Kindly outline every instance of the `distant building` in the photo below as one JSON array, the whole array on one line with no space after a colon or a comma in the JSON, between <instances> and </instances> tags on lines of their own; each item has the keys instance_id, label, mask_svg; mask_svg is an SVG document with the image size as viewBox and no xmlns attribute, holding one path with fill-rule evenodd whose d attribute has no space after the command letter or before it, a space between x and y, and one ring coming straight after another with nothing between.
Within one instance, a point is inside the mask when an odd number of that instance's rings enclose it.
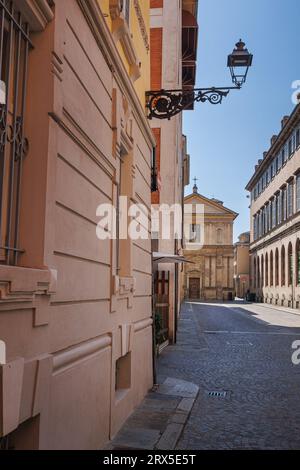
<instances>
[{"instance_id":1,"label":"distant building","mask_svg":"<svg viewBox=\"0 0 300 470\"><path fill-rule=\"evenodd\" d=\"M290 116L283 117L280 134L272 137L270 147L255 167L255 171L246 188L251 194L251 243L250 247L251 263L251 291L256 294L257 300L276 305L299 308L300 304L300 148L300 106L298 104Z\"/></svg>"},{"instance_id":2,"label":"distant building","mask_svg":"<svg viewBox=\"0 0 300 470\"><path fill-rule=\"evenodd\" d=\"M245 232L240 235L238 241L234 246L234 275L235 295L240 298L244 298L246 294L249 289L250 273L250 259L249 255L250 239L250 232Z\"/></svg>"},{"instance_id":3,"label":"distant building","mask_svg":"<svg viewBox=\"0 0 300 470\"><path fill-rule=\"evenodd\" d=\"M192 236L188 242L193 243L193 237L196 243L199 239L203 241L203 246L198 249L191 249L191 245L187 244L184 254L185 258L192 263L184 264L183 297L187 299L206 300L227 300L233 298L234 292L233 272L234 264L233 229L233 223L238 214L230 209L224 207L223 202L216 199L210 199L198 193L197 185L195 185L192 193L184 198L185 210L185 234L190 233ZM194 215L188 212L188 205L194 205L197 204L203 204L204 208L203 224L195 224Z\"/></svg>"}]
</instances>

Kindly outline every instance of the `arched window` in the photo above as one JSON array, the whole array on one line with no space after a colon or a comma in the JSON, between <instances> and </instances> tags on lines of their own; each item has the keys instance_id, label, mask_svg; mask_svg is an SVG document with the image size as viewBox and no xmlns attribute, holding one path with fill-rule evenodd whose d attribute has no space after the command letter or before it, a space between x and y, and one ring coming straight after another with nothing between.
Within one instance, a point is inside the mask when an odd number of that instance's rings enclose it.
<instances>
[{"instance_id":1,"label":"arched window","mask_svg":"<svg viewBox=\"0 0 300 470\"><path fill-rule=\"evenodd\" d=\"M257 287L259 290L260 286L260 259L258 255L257 260Z\"/></svg>"},{"instance_id":2,"label":"arched window","mask_svg":"<svg viewBox=\"0 0 300 470\"><path fill-rule=\"evenodd\" d=\"M296 281L297 285L300 285L300 240L298 239L297 238L296 247Z\"/></svg>"},{"instance_id":3,"label":"arched window","mask_svg":"<svg viewBox=\"0 0 300 470\"><path fill-rule=\"evenodd\" d=\"M270 256L270 286L273 286L274 284L274 276L273 259L273 251L271 251Z\"/></svg>"},{"instance_id":4,"label":"arched window","mask_svg":"<svg viewBox=\"0 0 300 470\"><path fill-rule=\"evenodd\" d=\"M266 253L265 260L265 282L266 288L269 284L269 280L268 265L268 253Z\"/></svg>"},{"instance_id":5,"label":"arched window","mask_svg":"<svg viewBox=\"0 0 300 470\"><path fill-rule=\"evenodd\" d=\"M276 249L275 254L275 286L278 286L279 284L279 253L278 249Z\"/></svg>"},{"instance_id":6,"label":"arched window","mask_svg":"<svg viewBox=\"0 0 300 470\"><path fill-rule=\"evenodd\" d=\"M286 247L282 246L281 251L281 286L285 286L286 281L285 280L285 248Z\"/></svg>"},{"instance_id":7,"label":"arched window","mask_svg":"<svg viewBox=\"0 0 300 470\"><path fill-rule=\"evenodd\" d=\"M261 259L261 286L263 289L264 285L264 257L262 254Z\"/></svg>"},{"instance_id":8,"label":"arched window","mask_svg":"<svg viewBox=\"0 0 300 470\"><path fill-rule=\"evenodd\" d=\"M293 252L292 243L290 242L288 246L288 284L290 287L293 283Z\"/></svg>"}]
</instances>

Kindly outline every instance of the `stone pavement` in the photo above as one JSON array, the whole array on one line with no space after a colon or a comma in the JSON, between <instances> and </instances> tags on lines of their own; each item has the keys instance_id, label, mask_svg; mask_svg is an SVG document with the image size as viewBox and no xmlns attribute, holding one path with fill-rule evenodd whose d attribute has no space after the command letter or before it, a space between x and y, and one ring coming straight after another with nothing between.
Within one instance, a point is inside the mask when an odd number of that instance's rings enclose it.
<instances>
[{"instance_id":1,"label":"stone pavement","mask_svg":"<svg viewBox=\"0 0 300 470\"><path fill-rule=\"evenodd\" d=\"M165 450L174 449L186 423L198 393L199 387L186 381L170 378L166 378L161 385L151 391L127 421L121 430L107 448L116 450L127 449L156 449Z\"/></svg>"},{"instance_id":2,"label":"stone pavement","mask_svg":"<svg viewBox=\"0 0 300 470\"><path fill-rule=\"evenodd\" d=\"M158 389L149 394L141 405L133 414L109 446L115 449L170 449L186 450L219 449L300 449L300 365L294 365L291 360L293 340L300 340L300 316L291 312L243 302L223 303L203 303L191 302L184 304L180 318L177 344L165 349L158 361ZM193 396L188 398L184 394L193 389Z\"/></svg>"}]
</instances>

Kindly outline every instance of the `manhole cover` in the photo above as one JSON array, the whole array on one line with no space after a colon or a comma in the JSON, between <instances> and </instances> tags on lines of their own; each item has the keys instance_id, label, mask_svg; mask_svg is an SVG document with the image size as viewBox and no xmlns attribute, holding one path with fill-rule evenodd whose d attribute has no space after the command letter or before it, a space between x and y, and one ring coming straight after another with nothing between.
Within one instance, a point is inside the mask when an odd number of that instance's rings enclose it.
<instances>
[{"instance_id":1,"label":"manhole cover","mask_svg":"<svg viewBox=\"0 0 300 470\"><path fill-rule=\"evenodd\" d=\"M228 392L226 391L209 391L208 394L208 396L213 397L220 398L224 398L226 397Z\"/></svg>"}]
</instances>

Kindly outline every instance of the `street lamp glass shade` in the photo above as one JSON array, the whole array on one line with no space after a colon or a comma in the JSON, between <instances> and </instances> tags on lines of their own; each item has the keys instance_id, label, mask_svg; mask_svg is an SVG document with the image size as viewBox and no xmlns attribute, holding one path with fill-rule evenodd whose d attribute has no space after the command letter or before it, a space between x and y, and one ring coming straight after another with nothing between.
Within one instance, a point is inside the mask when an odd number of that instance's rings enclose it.
<instances>
[{"instance_id":1,"label":"street lamp glass shade","mask_svg":"<svg viewBox=\"0 0 300 470\"><path fill-rule=\"evenodd\" d=\"M244 82L245 83L249 67L252 65L253 55L249 53L248 49L245 47L245 43L241 40L236 44L236 47L233 51L228 57L227 65L230 69L231 74L233 83L235 83L240 88ZM244 68L244 72L243 74L236 70L238 68Z\"/></svg>"}]
</instances>

